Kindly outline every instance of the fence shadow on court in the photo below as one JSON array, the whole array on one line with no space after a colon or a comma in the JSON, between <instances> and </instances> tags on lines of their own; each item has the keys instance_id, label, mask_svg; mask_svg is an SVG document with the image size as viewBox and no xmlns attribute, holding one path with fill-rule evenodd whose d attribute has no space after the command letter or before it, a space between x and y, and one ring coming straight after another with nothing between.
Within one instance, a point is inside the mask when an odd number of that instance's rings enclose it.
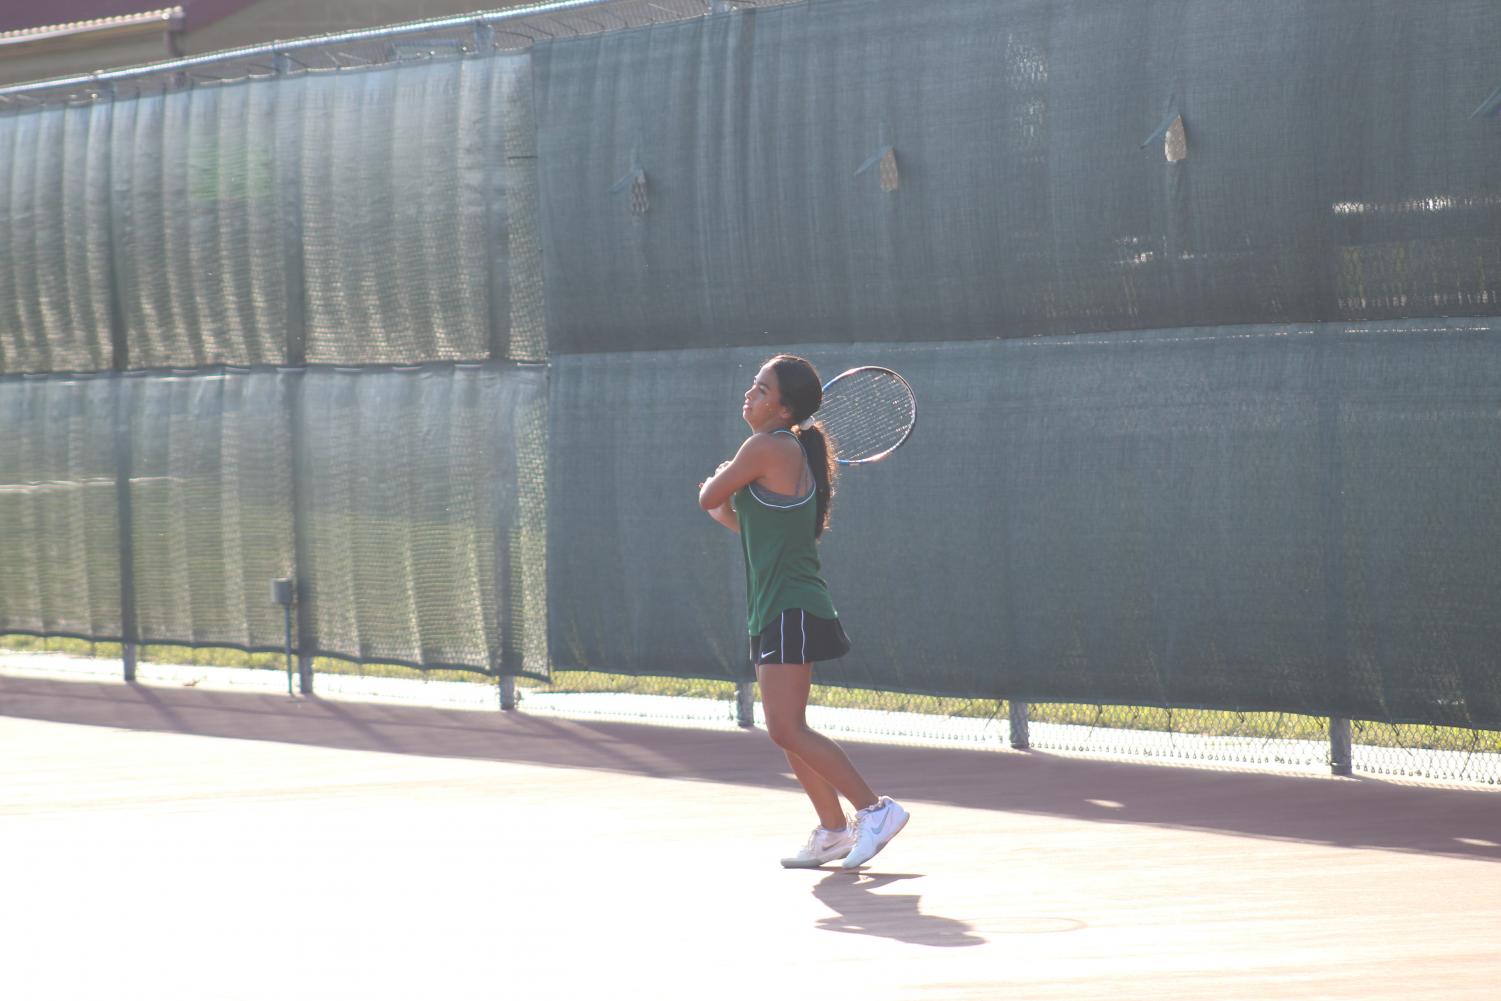
<instances>
[{"instance_id":1,"label":"fence shadow on court","mask_svg":"<svg viewBox=\"0 0 1501 1001\"><path fill-rule=\"evenodd\" d=\"M1501 792L1411 785L1367 778L1333 779L1068 758L1033 752L955 750L851 743L850 755L883 793L919 801L1115 823L1145 824L1344 847L1428 853L1501 862ZM616 722L563 720L526 714L431 708L129 684L46 680L0 676L0 714L20 718L151 731L395 753L618 771L642 776L722 782L792 790L797 788L778 749L760 731L727 731ZM829 883L827 903L857 926L864 926L863 891Z\"/></svg>"}]
</instances>

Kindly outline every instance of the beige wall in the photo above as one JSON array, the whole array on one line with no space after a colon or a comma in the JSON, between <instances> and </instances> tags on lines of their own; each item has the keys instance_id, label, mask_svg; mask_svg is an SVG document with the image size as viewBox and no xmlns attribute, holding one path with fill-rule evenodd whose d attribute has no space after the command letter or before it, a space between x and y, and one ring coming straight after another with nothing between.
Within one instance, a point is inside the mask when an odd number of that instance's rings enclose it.
<instances>
[{"instance_id":1,"label":"beige wall","mask_svg":"<svg viewBox=\"0 0 1501 1001\"><path fill-rule=\"evenodd\" d=\"M312 0L262 0L238 12L179 38L182 54L191 55L306 36L520 5L516 0ZM0 84L83 74L96 70L156 62L171 58L164 34L156 33L89 46L65 48L0 47ZM143 0L143 6L164 6L170 0Z\"/></svg>"},{"instance_id":2,"label":"beige wall","mask_svg":"<svg viewBox=\"0 0 1501 1001\"><path fill-rule=\"evenodd\" d=\"M281 39L287 39L521 5L520 0L364 0L263 0L193 33L186 48L189 53L194 54Z\"/></svg>"},{"instance_id":3,"label":"beige wall","mask_svg":"<svg viewBox=\"0 0 1501 1001\"><path fill-rule=\"evenodd\" d=\"M111 41L107 44L86 47L76 46L64 49L44 48L33 46L0 48L0 85L32 80L81 74L99 69L157 61L170 58L164 33Z\"/></svg>"}]
</instances>

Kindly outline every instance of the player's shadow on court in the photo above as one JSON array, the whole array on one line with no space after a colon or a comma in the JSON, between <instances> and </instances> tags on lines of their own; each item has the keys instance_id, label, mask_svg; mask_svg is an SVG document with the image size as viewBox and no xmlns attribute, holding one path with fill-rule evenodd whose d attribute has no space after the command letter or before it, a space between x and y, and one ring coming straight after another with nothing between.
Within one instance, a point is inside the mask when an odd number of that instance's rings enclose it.
<instances>
[{"instance_id":1,"label":"player's shadow on court","mask_svg":"<svg viewBox=\"0 0 1501 1001\"><path fill-rule=\"evenodd\" d=\"M817 921L817 926L824 930L854 934L870 935L929 947L957 947L983 945L987 940L973 933L972 926L960 920L922 913L919 908L920 895L874 892L897 881L922 878L913 874L890 874L866 875L850 872L835 872L824 877L814 888L813 895L835 914Z\"/></svg>"}]
</instances>

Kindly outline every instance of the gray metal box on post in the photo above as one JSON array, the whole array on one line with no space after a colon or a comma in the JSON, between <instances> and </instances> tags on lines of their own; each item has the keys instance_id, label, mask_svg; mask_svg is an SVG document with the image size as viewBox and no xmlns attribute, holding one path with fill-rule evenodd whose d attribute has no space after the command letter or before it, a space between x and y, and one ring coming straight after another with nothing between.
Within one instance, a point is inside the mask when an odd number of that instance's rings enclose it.
<instances>
[{"instance_id":1,"label":"gray metal box on post","mask_svg":"<svg viewBox=\"0 0 1501 1001\"><path fill-rule=\"evenodd\" d=\"M274 578L270 583L270 595L271 603L284 609L285 634L284 645L286 664L288 692L289 696L295 694L293 683L292 618L292 609L295 599L295 590L293 578Z\"/></svg>"}]
</instances>

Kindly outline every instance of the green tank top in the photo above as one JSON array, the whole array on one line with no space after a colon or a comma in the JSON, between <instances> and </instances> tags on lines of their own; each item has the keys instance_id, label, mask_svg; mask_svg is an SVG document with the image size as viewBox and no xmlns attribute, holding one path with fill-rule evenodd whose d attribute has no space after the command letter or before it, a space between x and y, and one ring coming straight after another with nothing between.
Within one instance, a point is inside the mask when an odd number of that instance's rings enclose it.
<instances>
[{"instance_id":1,"label":"green tank top","mask_svg":"<svg viewBox=\"0 0 1501 1001\"><path fill-rule=\"evenodd\" d=\"M825 580L821 579L815 532L817 517L816 491L801 498L788 498L748 486L736 492L734 502L745 561L749 633L757 634L785 609L799 608L821 618L832 619L837 617Z\"/></svg>"}]
</instances>

